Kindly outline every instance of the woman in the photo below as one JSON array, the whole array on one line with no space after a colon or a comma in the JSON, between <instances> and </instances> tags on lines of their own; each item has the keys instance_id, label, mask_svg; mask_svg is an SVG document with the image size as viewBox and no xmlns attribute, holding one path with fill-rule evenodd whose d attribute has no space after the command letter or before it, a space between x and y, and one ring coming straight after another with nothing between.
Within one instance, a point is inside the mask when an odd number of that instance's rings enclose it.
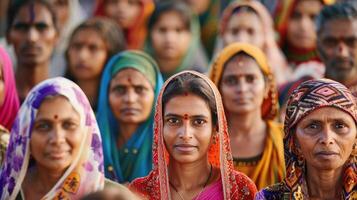
<instances>
[{"instance_id":1,"label":"woman","mask_svg":"<svg viewBox=\"0 0 357 200\"><path fill-rule=\"evenodd\" d=\"M163 82L162 77L155 61L148 55L140 51L128 50L114 56L109 62L103 74L99 98L97 117L103 140L105 168L105 173L106 177L117 182L129 182L138 177L145 176L149 173L152 168L152 161L151 157L153 130L153 112L154 102L158 94Z\"/></svg>"},{"instance_id":2,"label":"woman","mask_svg":"<svg viewBox=\"0 0 357 200\"><path fill-rule=\"evenodd\" d=\"M97 101L99 90L99 85L104 67L108 60L115 54L121 51L125 48L125 42L123 34L117 25L112 20L96 17L98 18L92 18L87 20L78 26L73 32L70 38L69 45L66 54L68 68L66 76L78 84L89 99L92 107L95 111L97 108Z\"/></svg>"},{"instance_id":3,"label":"woman","mask_svg":"<svg viewBox=\"0 0 357 200\"><path fill-rule=\"evenodd\" d=\"M176 73L186 69L190 69L201 72L206 71L207 61L200 42L200 36L199 23L197 19L193 14L190 9L185 3L177 1L165 1L158 4L148 23L148 29L150 30L145 49L149 54L153 56L158 63L161 72L165 79Z\"/></svg>"},{"instance_id":4,"label":"woman","mask_svg":"<svg viewBox=\"0 0 357 200\"><path fill-rule=\"evenodd\" d=\"M19 108L19 102L14 76L12 63L10 58L8 54L3 47L0 46L0 163L2 163L6 150L9 140L9 131L11 128Z\"/></svg>"},{"instance_id":5,"label":"woman","mask_svg":"<svg viewBox=\"0 0 357 200\"><path fill-rule=\"evenodd\" d=\"M98 190L103 189L104 185L103 155L101 145L101 138L94 114L86 97L79 87L69 80L62 78L53 78L45 81L33 88L25 100L18 114L11 131L10 141L2 168L0 171L0 195L1 199L77 199L86 194Z\"/></svg>"},{"instance_id":6,"label":"woman","mask_svg":"<svg viewBox=\"0 0 357 200\"><path fill-rule=\"evenodd\" d=\"M142 49L144 44L145 39L147 34L146 24L149 17L152 13L155 5L153 0L99 0L97 2L95 14L97 16L104 16L112 19L117 22L119 26L123 29L125 33L125 37L127 45L127 49Z\"/></svg>"},{"instance_id":7,"label":"woman","mask_svg":"<svg viewBox=\"0 0 357 200\"><path fill-rule=\"evenodd\" d=\"M215 87L207 78L199 73L192 71L185 71L173 76L167 80L159 96L156 107L154 131L153 158L153 169L148 176L134 180L129 187L141 194L143 198L154 199L246 199L253 199L256 188L249 178L239 172L234 171L227 129L223 107L218 90Z\"/></svg>"},{"instance_id":8,"label":"woman","mask_svg":"<svg viewBox=\"0 0 357 200\"><path fill-rule=\"evenodd\" d=\"M279 85L288 80L286 79L289 72L287 67L287 63L283 54L280 50L275 40L275 36L272 19L266 8L258 1L249 1L246 0L242 1L234 1L224 10L220 25L220 35L223 41L223 45L224 47L235 42L244 42L252 44L260 48L266 55L270 66L271 66L277 81Z\"/></svg>"},{"instance_id":9,"label":"woman","mask_svg":"<svg viewBox=\"0 0 357 200\"><path fill-rule=\"evenodd\" d=\"M326 5L333 3L333 0L292 0L290 1L279 1L273 14L275 23L275 27L279 34L279 43L286 57L287 57L291 72L290 79L296 80L307 75L317 78L323 77L324 73L324 67L319 58L316 49L316 37L315 18L325 4Z\"/></svg>"},{"instance_id":10,"label":"woman","mask_svg":"<svg viewBox=\"0 0 357 200\"><path fill-rule=\"evenodd\" d=\"M356 103L352 94L346 87L339 83L328 79L318 79L304 82L296 89L290 97L288 102L284 127L285 136L284 141L287 174L283 182L263 189L257 196L256 199L344 199L356 199L357 195L356 178L356 164L357 154L356 143L357 131L356 126L357 122Z\"/></svg>"},{"instance_id":11,"label":"woman","mask_svg":"<svg viewBox=\"0 0 357 200\"><path fill-rule=\"evenodd\" d=\"M254 181L258 188L262 188L277 182L281 181L284 176L284 164L283 145L282 141L283 135L282 126L275 122L278 108L277 97L277 92L272 74L264 54L260 49L252 45L243 43L236 43L230 45L223 49L214 61L210 73L210 78L217 86L221 92L228 122L228 129L230 134L230 138L235 169L244 173Z\"/></svg>"},{"instance_id":12,"label":"woman","mask_svg":"<svg viewBox=\"0 0 357 200\"><path fill-rule=\"evenodd\" d=\"M85 18L84 13L80 5L78 0L48 0L53 6L56 14L56 18L58 21L59 36L57 44L52 57L50 68L50 77L63 76L65 72L66 67L65 60L65 51L68 45L70 37L72 32Z\"/></svg>"}]
</instances>

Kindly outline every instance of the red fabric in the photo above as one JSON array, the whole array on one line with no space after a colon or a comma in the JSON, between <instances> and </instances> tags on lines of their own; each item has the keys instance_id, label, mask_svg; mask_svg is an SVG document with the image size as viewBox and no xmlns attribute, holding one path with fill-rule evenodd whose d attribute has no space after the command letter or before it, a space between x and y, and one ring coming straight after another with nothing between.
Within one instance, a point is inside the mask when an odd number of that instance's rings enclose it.
<instances>
[{"instance_id":1,"label":"red fabric","mask_svg":"<svg viewBox=\"0 0 357 200\"><path fill-rule=\"evenodd\" d=\"M170 192L167 166L169 161L169 155L166 149L163 138L163 127L162 104L162 95L168 83L177 76L184 73L191 73L205 80L211 87L214 92L216 100L218 120L218 133L211 145L208 151L209 162L216 168L220 168L223 191L222 195L226 200L243 199L253 199L257 190L255 185L248 177L241 173L234 170L233 162L230 145L227 125L225 115L221 98L217 88L215 86L207 77L197 72L189 71L184 71L175 75L166 81L160 93L156 106L154 130L153 159L153 169L148 176L136 179L130 184L130 188L143 196L144 198L152 200L166 199L170 199Z\"/></svg>"},{"instance_id":2,"label":"red fabric","mask_svg":"<svg viewBox=\"0 0 357 200\"><path fill-rule=\"evenodd\" d=\"M19 100L18 95L16 90L16 86L14 76L12 63L8 54L5 50L5 49L0 46L0 66L1 64L0 70L2 70L4 85L5 94L4 95L4 101L2 105L0 105L0 124L4 126L6 129L11 130L12 125L15 118L19 109Z\"/></svg>"}]
</instances>

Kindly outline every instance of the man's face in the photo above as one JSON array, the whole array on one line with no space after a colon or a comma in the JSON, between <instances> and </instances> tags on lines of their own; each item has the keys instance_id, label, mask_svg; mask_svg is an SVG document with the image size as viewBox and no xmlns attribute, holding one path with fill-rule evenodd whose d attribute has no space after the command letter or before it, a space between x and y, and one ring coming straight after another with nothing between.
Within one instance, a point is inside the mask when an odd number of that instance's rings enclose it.
<instances>
[{"instance_id":1,"label":"man's face","mask_svg":"<svg viewBox=\"0 0 357 200\"><path fill-rule=\"evenodd\" d=\"M12 44L14 47L18 62L21 65L35 65L42 64L49 61L51 55L54 47L57 41L58 34L55 28L52 16L50 11L43 5L34 3L36 4L28 4L23 6L19 11L15 17L7 36L8 42Z\"/></svg>"},{"instance_id":2,"label":"man's face","mask_svg":"<svg viewBox=\"0 0 357 200\"><path fill-rule=\"evenodd\" d=\"M318 34L317 46L320 56L326 67L325 77L335 80L349 86L357 81L357 20L345 19L335 19L329 21L325 23L321 29Z\"/></svg>"}]
</instances>

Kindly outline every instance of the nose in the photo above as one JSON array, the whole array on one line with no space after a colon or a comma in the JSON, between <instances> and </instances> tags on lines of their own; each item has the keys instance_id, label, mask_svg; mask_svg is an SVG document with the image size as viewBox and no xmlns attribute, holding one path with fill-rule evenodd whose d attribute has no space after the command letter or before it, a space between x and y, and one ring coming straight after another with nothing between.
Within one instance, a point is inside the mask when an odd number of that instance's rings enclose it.
<instances>
[{"instance_id":1,"label":"nose","mask_svg":"<svg viewBox=\"0 0 357 200\"><path fill-rule=\"evenodd\" d=\"M81 48L79 48L78 51L78 57L80 60L84 60L88 59L89 55L88 57L89 53L89 50L87 48L83 47Z\"/></svg>"},{"instance_id":2,"label":"nose","mask_svg":"<svg viewBox=\"0 0 357 200\"><path fill-rule=\"evenodd\" d=\"M236 43L237 42L241 42L250 43L249 37L249 33L248 35L247 31L242 31L242 30L238 32L235 38Z\"/></svg>"},{"instance_id":3,"label":"nose","mask_svg":"<svg viewBox=\"0 0 357 200\"><path fill-rule=\"evenodd\" d=\"M343 58L345 58L349 56L349 49L347 45L342 41L340 41L337 46L336 51L337 51L337 55L338 55Z\"/></svg>"},{"instance_id":4,"label":"nose","mask_svg":"<svg viewBox=\"0 0 357 200\"><path fill-rule=\"evenodd\" d=\"M137 94L135 93L134 89L129 89L125 95L124 96L124 101L127 103L131 104L135 102L137 98Z\"/></svg>"},{"instance_id":5,"label":"nose","mask_svg":"<svg viewBox=\"0 0 357 200\"><path fill-rule=\"evenodd\" d=\"M172 31L168 30L165 35L165 37L164 35L166 43L169 43L170 44L174 42L176 38L176 35L174 31Z\"/></svg>"},{"instance_id":6,"label":"nose","mask_svg":"<svg viewBox=\"0 0 357 200\"><path fill-rule=\"evenodd\" d=\"M30 27L27 33L27 39L31 42L36 42L39 38L39 36L40 38L39 33L36 29L37 28L31 27Z\"/></svg>"},{"instance_id":7,"label":"nose","mask_svg":"<svg viewBox=\"0 0 357 200\"><path fill-rule=\"evenodd\" d=\"M179 138L185 141L188 141L193 138L193 132L190 125L189 120L184 120L183 125L179 131L180 131L179 134Z\"/></svg>"},{"instance_id":8,"label":"nose","mask_svg":"<svg viewBox=\"0 0 357 200\"><path fill-rule=\"evenodd\" d=\"M55 126L49 135L50 137L49 143L52 144L60 144L64 142L65 140L65 133L62 128L62 127L58 125L59 126Z\"/></svg>"},{"instance_id":9,"label":"nose","mask_svg":"<svg viewBox=\"0 0 357 200\"><path fill-rule=\"evenodd\" d=\"M239 83L237 84L236 91L239 93L243 93L247 91L248 90L248 86L246 82L242 80L238 80Z\"/></svg>"},{"instance_id":10,"label":"nose","mask_svg":"<svg viewBox=\"0 0 357 200\"><path fill-rule=\"evenodd\" d=\"M326 145L330 145L334 143L334 136L335 134L331 128L327 127L325 127L321 133L320 136L319 140L321 144Z\"/></svg>"}]
</instances>

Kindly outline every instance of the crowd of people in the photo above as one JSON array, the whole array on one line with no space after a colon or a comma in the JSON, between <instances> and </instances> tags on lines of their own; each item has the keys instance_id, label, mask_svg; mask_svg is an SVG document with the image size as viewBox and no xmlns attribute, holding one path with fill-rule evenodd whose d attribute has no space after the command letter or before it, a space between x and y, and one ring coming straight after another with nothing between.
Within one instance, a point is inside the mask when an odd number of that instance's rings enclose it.
<instances>
[{"instance_id":1,"label":"crowd of people","mask_svg":"<svg viewBox=\"0 0 357 200\"><path fill-rule=\"evenodd\" d=\"M72 199L77 200L138 200L142 199L159 200L272 200L279 199L303 200L314 199L331 200L336 199L357 200L357 1L351 0L113 0L1 0L0 5L0 200Z\"/></svg>"}]
</instances>

